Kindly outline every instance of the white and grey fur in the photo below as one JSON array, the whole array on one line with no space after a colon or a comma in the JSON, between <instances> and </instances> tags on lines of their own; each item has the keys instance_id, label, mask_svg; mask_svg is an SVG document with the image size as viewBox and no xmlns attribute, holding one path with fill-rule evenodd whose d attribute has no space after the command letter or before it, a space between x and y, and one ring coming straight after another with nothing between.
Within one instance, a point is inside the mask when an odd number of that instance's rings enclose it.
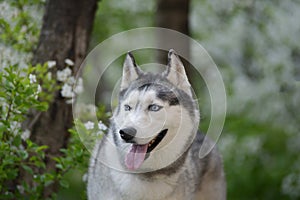
<instances>
[{"instance_id":1,"label":"white and grey fur","mask_svg":"<svg viewBox=\"0 0 300 200\"><path fill-rule=\"evenodd\" d=\"M193 98L191 87L186 75L183 65L174 50L170 50L168 57L169 61L166 71L161 74L144 73L136 64L130 52L126 57L123 68L123 73L119 97L119 104L114 113L112 118L109 132L103 139L96 144L91 158L88 176L88 200L157 200L161 199L168 200L222 200L226 199L226 185L221 157L215 148L205 157L200 159L198 155L202 145L207 145L212 142L204 143L204 134L197 132L200 116L197 103ZM124 163L124 156L131 143L145 144L151 141L162 129L168 129L166 135L151 153L147 153L145 160L138 170L131 171L127 169ZM132 142L126 142L120 136L120 130L129 126L137 129ZM163 109L158 112L149 112L146 107L154 103L160 105ZM131 112L124 112L124 104L132 105Z\"/></svg>"}]
</instances>

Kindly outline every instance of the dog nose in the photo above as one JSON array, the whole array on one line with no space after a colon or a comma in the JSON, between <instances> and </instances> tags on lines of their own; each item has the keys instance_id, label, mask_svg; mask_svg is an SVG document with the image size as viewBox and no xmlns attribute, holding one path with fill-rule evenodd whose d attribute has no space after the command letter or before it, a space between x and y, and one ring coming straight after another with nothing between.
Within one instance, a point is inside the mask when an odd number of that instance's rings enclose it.
<instances>
[{"instance_id":1,"label":"dog nose","mask_svg":"<svg viewBox=\"0 0 300 200\"><path fill-rule=\"evenodd\" d=\"M131 127L127 128L125 128L120 130L119 132L121 137L124 141L128 142L132 140L136 134L136 129L135 129Z\"/></svg>"}]
</instances>

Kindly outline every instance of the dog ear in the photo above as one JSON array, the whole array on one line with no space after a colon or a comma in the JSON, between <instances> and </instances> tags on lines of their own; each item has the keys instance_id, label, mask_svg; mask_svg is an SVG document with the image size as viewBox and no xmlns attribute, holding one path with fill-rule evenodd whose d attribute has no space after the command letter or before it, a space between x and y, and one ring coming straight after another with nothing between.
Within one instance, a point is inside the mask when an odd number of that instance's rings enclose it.
<instances>
[{"instance_id":1,"label":"dog ear","mask_svg":"<svg viewBox=\"0 0 300 200\"><path fill-rule=\"evenodd\" d=\"M180 59L176 53L173 49L171 49L168 54L168 63L167 68L163 75L164 75L169 81L180 89L184 91L191 96L192 96L191 90L191 86L189 82L183 65Z\"/></svg>"},{"instance_id":2,"label":"dog ear","mask_svg":"<svg viewBox=\"0 0 300 200\"><path fill-rule=\"evenodd\" d=\"M136 65L135 60L133 56L130 52L128 52L125 59L123 66L123 73L122 78L121 85L120 89L122 90L127 88L131 82L135 80L142 74L143 74L142 70Z\"/></svg>"}]
</instances>

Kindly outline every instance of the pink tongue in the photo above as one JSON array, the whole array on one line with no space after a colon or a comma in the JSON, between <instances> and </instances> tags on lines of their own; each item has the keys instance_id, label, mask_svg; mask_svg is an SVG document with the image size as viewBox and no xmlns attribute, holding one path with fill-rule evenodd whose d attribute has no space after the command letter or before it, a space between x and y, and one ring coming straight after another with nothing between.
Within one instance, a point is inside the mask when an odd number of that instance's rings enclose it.
<instances>
[{"instance_id":1,"label":"pink tongue","mask_svg":"<svg viewBox=\"0 0 300 200\"><path fill-rule=\"evenodd\" d=\"M125 163L128 169L133 170L138 169L144 161L148 146L148 144L142 145L137 145L133 144L131 147L130 151L127 154L125 159Z\"/></svg>"}]
</instances>

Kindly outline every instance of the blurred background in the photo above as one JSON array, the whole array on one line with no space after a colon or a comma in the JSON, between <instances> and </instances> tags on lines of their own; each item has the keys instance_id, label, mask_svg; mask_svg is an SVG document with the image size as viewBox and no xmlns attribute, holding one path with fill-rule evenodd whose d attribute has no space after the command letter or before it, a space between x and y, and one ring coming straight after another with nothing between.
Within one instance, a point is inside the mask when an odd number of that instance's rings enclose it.
<instances>
[{"instance_id":1,"label":"blurred background","mask_svg":"<svg viewBox=\"0 0 300 200\"><path fill-rule=\"evenodd\" d=\"M221 137L217 144L224 160L228 189L228 199L300 199L300 69L300 0L245 0L241 1L235 0L149 0L145 1L131 0L126 1L112 0L103 0L98 2L98 6L90 40L90 51L98 44L114 34L134 28L158 26L173 29L188 35L198 41L208 52L220 70L225 84L227 95L227 117ZM23 41L30 41L34 45L37 41L36 33L41 28L43 12L43 3L33 3L28 0L27 13L34 18L24 29L15 30L19 36L16 42L2 36L0 46L0 61L2 67L8 62L18 62L22 68L32 57L32 48L24 45L16 49L13 45L22 45ZM189 67L188 74L197 95L202 116L200 129L205 132L208 126L210 117L210 100L204 81L198 77L193 77L193 70ZM58 195L58 199L85 199L84 195L78 195L84 193L85 185L83 180L84 170L74 170L65 175L65 180L72 180L68 189L61 189ZM137 62L153 62L155 58L163 62L167 61L165 52L159 53L148 50L135 53ZM114 79L108 76L98 90L97 101L101 104L108 104L107 98L114 85ZM1 19L12 20L18 13L18 9L12 4L5 1L0 1ZM118 59L116 63L121 71L122 59ZM15 26L13 19L10 26ZM185 48L190 49L187 43Z\"/></svg>"}]
</instances>

